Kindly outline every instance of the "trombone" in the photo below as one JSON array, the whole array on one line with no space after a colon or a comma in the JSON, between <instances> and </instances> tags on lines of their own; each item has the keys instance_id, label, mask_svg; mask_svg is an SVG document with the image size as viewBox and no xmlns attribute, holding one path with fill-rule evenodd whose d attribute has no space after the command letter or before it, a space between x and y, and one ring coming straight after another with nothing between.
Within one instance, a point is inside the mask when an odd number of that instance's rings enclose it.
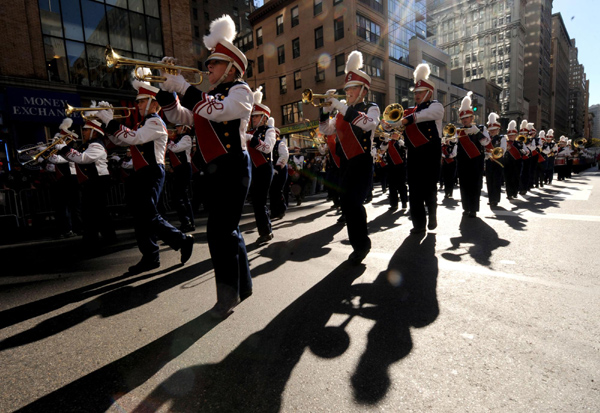
<instances>
[{"instance_id":1,"label":"trombone","mask_svg":"<svg viewBox=\"0 0 600 413\"><path fill-rule=\"evenodd\" d=\"M57 145L62 144L67 145L78 138L78 135L71 131L68 135L58 137L57 139L35 155L32 156L31 159L21 164L25 165L36 162L41 156L43 159L47 159L54 155L58 152Z\"/></svg>"},{"instance_id":2,"label":"trombone","mask_svg":"<svg viewBox=\"0 0 600 413\"><path fill-rule=\"evenodd\" d=\"M195 82L190 82L191 85L198 85L202 83L205 76L208 76L208 72L203 72L195 68L180 66L168 63L157 63L134 59L121 56L114 51L110 45L107 45L105 52L106 65L109 71L125 66L134 66L134 76L137 80L149 82L161 83L166 81L166 77L162 76L146 75L143 74L143 70L140 71L141 75L138 72L139 69L146 68L161 70L172 75L177 75L178 71L185 72L191 72L200 77L199 80Z\"/></svg>"},{"instance_id":3,"label":"trombone","mask_svg":"<svg viewBox=\"0 0 600 413\"><path fill-rule=\"evenodd\" d=\"M318 99L323 100L329 98L343 99L346 98L346 95L336 95L318 94L314 94L311 89L305 89L302 94L302 102L305 104L309 103L316 107L321 107L330 106L330 102L322 102L318 104L314 103L314 99Z\"/></svg>"},{"instance_id":4,"label":"trombone","mask_svg":"<svg viewBox=\"0 0 600 413\"><path fill-rule=\"evenodd\" d=\"M67 103L65 107L65 115L68 116L72 115L75 112L82 112L81 116L84 120L97 119L97 116L92 115L88 116L84 116L84 112L91 112L99 110L114 110L116 111L121 110L127 113L121 114L116 114L112 117L116 119L125 118L131 116L131 108L125 107L92 107L88 108L82 107L73 107Z\"/></svg>"}]
</instances>

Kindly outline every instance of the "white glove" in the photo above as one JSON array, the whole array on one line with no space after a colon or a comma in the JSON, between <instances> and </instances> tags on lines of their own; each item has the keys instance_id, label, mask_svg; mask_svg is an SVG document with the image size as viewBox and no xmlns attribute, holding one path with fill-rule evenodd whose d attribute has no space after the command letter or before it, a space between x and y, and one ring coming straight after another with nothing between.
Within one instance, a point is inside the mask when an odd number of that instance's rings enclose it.
<instances>
[{"instance_id":1,"label":"white glove","mask_svg":"<svg viewBox=\"0 0 600 413\"><path fill-rule=\"evenodd\" d=\"M476 134L480 132L480 129L475 125L470 126L472 127L466 128L466 130L467 134L471 135Z\"/></svg>"},{"instance_id":2,"label":"white glove","mask_svg":"<svg viewBox=\"0 0 600 413\"><path fill-rule=\"evenodd\" d=\"M278 174L278 170L274 168L273 170L273 174L276 175Z\"/></svg>"},{"instance_id":3,"label":"white glove","mask_svg":"<svg viewBox=\"0 0 600 413\"><path fill-rule=\"evenodd\" d=\"M330 113L332 109L332 106L324 106L323 109L323 113L328 114L326 113ZM335 89L330 89L324 94L327 95L331 96L337 93ZM324 102L328 102L331 103L331 97L329 97L324 99Z\"/></svg>"},{"instance_id":4,"label":"white glove","mask_svg":"<svg viewBox=\"0 0 600 413\"><path fill-rule=\"evenodd\" d=\"M190 86L190 85L181 74L178 69L176 75L167 73L163 70L160 70L160 75L166 78L165 82L160 83L160 88L165 91L170 92L175 92L183 96ZM175 63L175 59L172 57L164 57L160 63L173 64Z\"/></svg>"},{"instance_id":5,"label":"white glove","mask_svg":"<svg viewBox=\"0 0 600 413\"><path fill-rule=\"evenodd\" d=\"M114 111L112 110L99 110L95 115L100 121L106 125L108 125L111 120L113 120L114 116ZM111 107L111 105L107 102L103 101L98 104L98 107Z\"/></svg>"},{"instance_id":6,"label":"white glove","mask_svg":"<svg viewBox=\"0 0 600 413\"><path fill-rule=\"evenodd\" d=\"M267 126L270 127L274 127L275 122L274 119L275 118L269 117L267 121Z\"/></svg>"}]
</instances>

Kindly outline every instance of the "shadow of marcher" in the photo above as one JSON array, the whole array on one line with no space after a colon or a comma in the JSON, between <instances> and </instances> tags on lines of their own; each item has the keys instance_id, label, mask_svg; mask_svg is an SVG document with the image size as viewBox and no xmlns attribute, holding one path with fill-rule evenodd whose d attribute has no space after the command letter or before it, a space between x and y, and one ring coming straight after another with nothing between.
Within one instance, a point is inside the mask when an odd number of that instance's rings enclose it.
<instances>
[{"instance_id":1,"label":"shadow of marcher","mask_svg":"<svg viewBox=\"0 0 600 413\"><path fill-rule=\"evenodd\" d=\"M251 273L253 278L272 272L288 261L302 262L327 255L331 250L330 244L333 240L335 235L344 228L340 225L332 225L315 232L312 232L300 238L284 241L271 243L260 251L260 256L270 258L270 260L255 267L251 266ZM254 260L250 259L251 263Z\"/></svg>"},{"instance_id":2,"label":"shadow of marcher","mask_svg":"<svg viewBox=\"0 0 600 413\"><path fill-rule=\"evenodd\" d=\"M429 233L425 238L414 235L407 237L392 258L386 271L381 272L373 284L360 284L354 286L355 294L361 297L361 304L369 304L360 316L374 320L375 324L368 334L368 342L351 379L355 399L358 403L372 405L383 399L388 392L391 382L388 370L392 364L405 357L411 352L413 345L410 331L411 327L422 328L434 322L438 316L439 310L436 291L438 272L438 261L435 255L436 235Z\"/></svg>"},{"instance_id":3,"label":"shadow of marcher","mask_svg":"<svg viewBox=\"0 0 600 413\"><path fill-rule=\"evenodd\" d=\"M331 340L323 340L325 326L332 315L352 294L352 282L366 270L364 266L353 266L344 262L285 309L262 330L251 335L219 363L199 365L180 370L163 382L143 401L137 406L134 412L155 412L168 403L172 411L217 412L280 412L282 405L282 395L291 373L307 348L314 348L318 356L322 348L328 349L325 357L336 357L346 352L349 342L343 331L341 336L327 335Z\"/></svg>"},{"instance_id":4,"label":"shadow of marcher","mask_svg":"<svg viewBox=\"0 0 600 413\"><path fill-rule=\"evenodd\" d=\"M368 226L369 236L379 232L383 232L388 230L397 228L400 224L396 224L396 222L399 218L408 216L408 211L400 209L393 211L388 209L387 211L381 214L372 220L368 222Z\"/></svg>"},{"instance_id":5,"label":"shadow of marcher","mask_svg":"<svg viewBox=\"0 0 600 413\"><path fill-rule=\"evenodd\" d=\"M499 212L507 212L505 208L499 207L491 211L494 215L490 218L499 221L503 221L510 227L515 230L520 231L524 231L526 228L526 224L528 220L518 215L519 214L514 211L518 208L511 208L510 212L514 212L514 215L498 213Z\"/></svg>"},{"instance_id":6,"label":"shadow of marcher","mask_svg":"<svg viewBox=\"0 0 600 413\"><path fill-rule=\"evenodd\" d=\"M510 241L499 238L498 233L491 227L479 218L472 218L463 216L460 223L459 229L462 236L449 238L452 245L447 251L456 251L460 249L461 245L470 244L467 251L459 254L452 252L446 252L442 254L442 257L450 261L456 262L461 260L461 256L468 254L479 264L487 267L491 267L491 257L494 250L501 247L505 247L509 245Z\"/></svg>"},{"instance_id":7,"label":"shadow of marcher","mask_svg":"<svg viewBox=\"0 0 600 413\"><path fill-rule=\"evenodd\" d=\"M164 271L166 275L137 286L123 286L103 294L71 310L47 319L29 329L0 341L0 351L39 341L67 330L95 316L106 318L125 312L151 302L158 297L160 293L195 278L211 270L212 266L210 259L190 266L184 267L180 270L173 273L168 273L173 269L181 266L178 265Z\"/></svg>"}]
</instances>

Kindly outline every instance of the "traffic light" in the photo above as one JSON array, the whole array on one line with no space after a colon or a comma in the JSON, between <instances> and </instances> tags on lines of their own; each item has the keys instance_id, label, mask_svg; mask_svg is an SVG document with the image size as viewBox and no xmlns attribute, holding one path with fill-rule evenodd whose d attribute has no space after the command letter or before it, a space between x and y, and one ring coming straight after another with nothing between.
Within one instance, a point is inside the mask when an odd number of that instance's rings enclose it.
<instances>
[{"instance_id":1,"label":"traffic light","mask_svg":"<svg viewBox=\"0 0 600 413\"><path fill-rule=\"evenodd\" d=\"M478 103L477 96L473 96L472 98L472 102L473 112L477 112L478 110Z\"/></svg>"}]
</instances>

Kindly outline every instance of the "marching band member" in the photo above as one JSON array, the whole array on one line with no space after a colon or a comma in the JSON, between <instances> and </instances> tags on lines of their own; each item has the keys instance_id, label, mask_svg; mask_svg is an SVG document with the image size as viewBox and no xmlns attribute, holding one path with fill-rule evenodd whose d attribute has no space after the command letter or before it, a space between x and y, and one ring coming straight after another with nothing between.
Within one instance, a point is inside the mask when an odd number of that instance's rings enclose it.
<instances>
[{"instance_id":1,"label":"marching band member","mask_svg":"<svg viewBox=\"0 0 600 413\"><path fill-rule=\"evenodd\" d=\"M571 149L567 145L567 139L563 134L559 140L555 162L555 167L557 174L557 181L564 181L567 176L567 159L571 153Z\"/></svg>"},{"instance_id":2,"label":"marching band member","mask_svg":"<svg viewBox=\"0 0 600 413\"><path fill-rule=\"evenodd\" d=\"M270 208L272 219L280 219L284 217L287 209L287 205L283 191L288 178L288 170L287 165L289 158L289 152L285 140L281 139L279 129L275 127L276 141L273 150L273 178L269 192Z\"/></svg>"},{"instance_id":3,"label":"marching band member","mask_svg":"<svg viewBox=\"0 0 600 413\"><path fill-rule=\"evenodd\" d=\"M487 189L490 207L493 208L497 207L501 197L501 190L503 179L503 173L504 165L494 158L492 152L496 148L501 148L503 153L505 153L507 148L506 137L499 134L501 125L498 121L499 116L494 112L489 113L487 129L491 139L490 143L488 146L492 151L486 151L486 161L485 168Z\"/></svg>"},{"instance_id":4,"label":"marching band member","mask_svg":"<svg viewBox=\"0 0 600 413\"><path fill-rule=\"evenodd\" d=\"M99 122L95 120L87 120L83 128L83 146L78 151L66 145L57 145L59 155L76 164L77 175L81 190L82 198L83 241L94 244L98 242L100 233L104 242L109 243L116 241L116 233L110 216L107 209L107 196L110 185L110 177L107 165L107 152L103 140L105 132Z\"/></svg>"},{"instance_id":5,"label":"marching band member","mask_svg":"<svg viewBox=\"0 0 600 413\"><path fill-rule=\"evenodd\" d=\"M425 232L426 223L428 229L432 230L437 227L437 183L440 173L442 122L444 111L442 104L433 99L435 84L429 79L430 69L427 64L422 63L417 66L413 74L415 85L414 90L415 106L404 111L404 116L401 121L404 126L404 140L407 147L407 176L409 191L409 205L413 226L410 233L415 234ZM385 130L390 130L390 124L382 120ZM427 207L429 218L428 224L425 207Z\"/></svg>"},{"instance_id":6,"label":"marching band member","mask_svg":"<svg viewBox=\"0 0 600 413\"><path fill-rule=\"evenodd\" d=\"M507 199L511 200L516 198L519 192L519 188L522 165L523 147L522 143L515 140L518 134L516 127L516 121L512 120L508 123L507 134L507 149L504 154L504 160L503 160Z\"/></svg>"},{"instance_id":7,"label":"marching band member","mask_svg":"<svg viewBox=\"0 0 600 413\"><path fill-rule=\"evenodd\" d=\"M348 57L345 70L346 74L344 89L346 93L346 105L333 97L325 99L330 105L323 108L319 126L321 133L327 135L338 134L339 144L336 149L341 159L341 192L340 199L342 212L346 220L349 240L353 250L348 259L354 265L360 264L369 252L371 247L371 241L368 235L366 211L363 204L368 194L372 178L373 160L371 153L374 132L379 122L380 110L375 103L364 101L371 86L371 77L361 70L363 63L362 53L353 50ZM337 115L332 120L329 116L329 111L334 109L338 111ZM327 95L333 95L336 90L328 90Z\"/></svg>"},{"instance_id":8,"label":"marching band member","mask_svg":"<svg viewBox=\"0 0 600 413\"><path fill-rule=\"evenodd\" d=\"M448 137L442 141L442 177L445 194L444 199L453 199L453 192L456 182L456 169L457 141L456 133L455 135Z\"/></svg>"},{"instance_id":9,"label":"marching band member","mask_svg":"<svg viewBox=\"0 0 600 413\"><path fill-rule=\"evenodd\" d=\"M527 120L522 120L519 131L519 134L524 136L527 138L525 142L522 143L523 148L522 153L522 166L520 180L520 184L519 195L525 195L529 189L530 175L531 167L530 169L532 153L530 146L529 130L528 125L529 124Z\"/></svg>"},{"instance_id":10,"label":"marching band member","mask_svg":"<svg viewBox=\"0 0 600 413\"><path fill-rule=\"evenodd\" d=\"M273 237L269 212L267 205L267 198L273 177L272 154L272 150L276 140L276 134L274 126L274 120L270 116L270 109L266 105L262 104L262 87L261 86L253 93L254 103L253 110L251 116L251 125L252 129L246 136L248 150L252 163L252 181L250 189L253 209L259 235L257 242L260 244L269 242Z\"/></svg>"},{"instance_id":11,"label":"marching band member","mask_svg":"<svg viewBox=\"0 0 600 413\"><path fill-rule=\"evenodd\" d=\"M463 215L467 215L472 218L476 216L479 209L484 167L484 156L485 146L491 141L485 126L472 125L474 118L474 113L471 106L471 98L472 92L468 92L467 96L462 101L459 111L459 115L463 128L457 130L459 144L457 152L457 167L461 197L461 201L463 209Z\"/></svg>"},{"instance_id":12,"label":"marching band member","mask_svg":"<svg viewBox=\"0 0 600 413\"><path fill-rule=\"evenodd\" d=\"M397 210L400 202L403 210L407 209L408 197L408 192L406 184L406 176L407 154L406 146L403 139L399 139L394 134L394 139L390 139L386 137L385 147L386 151L384 160L386 165L389 187L389 193L388 197L391 211Z\"/></svg>"},{"instance_id":13,"label":"marching band member","mask_svg":"<svg viewBox=\"0 0 600 413\"><path fill-rule=\"evenodd\" d=\"M544 184L543 180L547 162L547 155L543 151L543 146L545 142L546 137L546 133L543 129L538 133L538 137L533 139L535 143L535 150L537 154L536 159L534 171L534 187L537 188L542 187L543 189Z\"/></svg>"},{"instance_id":14,"label":"marching band member","mask_svg":"<svg viewBox=\"0 0 600 413\"><path fill-rule=\"evenodd\" d=\"M294 173L294 174L289 177L292 182L292 192L296 199L296 205L299 206L301 205L304 195L304 188L306 181L305 177L304 168L305 161L300 148L299 147L295 147L293 154L290 160L290 164Z\"/></svg>"},{"instance_id":15,"label":"marching band member","mask_svg":"<svg viewBox=\"0 0 600 413\"><path fill-rule=\"evenodd\" d=\"M542 150L546 155L547 162L546 163L546 167L544 171L544 175L543 179L545 184L552 184L554 169L555 158L557 150L557 146L554 140L554 133L553 129L549 129L546 135L545 142L543 145Z\"/></svg>"},{"instance_id":16,"label":"marching band member","mask_svg":"<svg viewBox=\"0 0 600 413\"><path fill-rule=\"evenodd\" d=\"M172 139L170 136L167 146L170 161L174 171L174 180L173 191L179 220L181 224L180 231L185 232L183 233L195 231L195 224L193 211L190 199L192 172L191 160L192 138L187 132L192 129L189 125L183 124L176 124L176 134Z\"/></svg>"},{"instance_id":17,"label":"marching band member","mask_svg":"<svg viewBox=\"0 0 600 413\"><path fill-rule=\"evenodd\" d=\"M163 189L165 178L165 158L168 136L166 125L158 114L161 105L155 100L159 89L134 79L131 83L137 91L136 104L143 120L135 131L130 129L113 119L113 110L100 110L96 115L106 126L106 131L113 144L130 147L135 171L130 177L127 189L131 191L126 197L133 217L135 234L142 257L140 261L129 268L129 274L137 274L160 267L158 239L162 240L172 248L181 251L181 263L187 262L192 254L194 238L181 232L166 221L160 214L157 207ZM100 106L108 107L108 102L100 102Z\"/></svg>"},{"instance_id":18,"label":"marching band member","mask_svg":"<svg viewBox=\"0 0 600 413\"><path fill-rule=\"evenodd\" d=\"M206 93L190 85L181 74L176 75L164 74L168 80L161 85L163 90L158 97L167 104L163 107L168 118L172 121L195 125L198 147L206 166L206 205L208 210L207 237L216 280L217 302L210 312L215 318L226 318L238 303L252 294L252 284L245 243L239 227L245 201L251 181L251 170L245 135L253 106L253 93L242 77L248 65L246 56L232 43L236 35L235 24L229 15L225 15L211 22L210 34L204 37L204 44L211 52L205 61L209 72L208 80L213 89ZM172 92L176 92L181 98L175 97ZM173 58L164 58L168 61Z\"/></svg>"}]
</instances>

